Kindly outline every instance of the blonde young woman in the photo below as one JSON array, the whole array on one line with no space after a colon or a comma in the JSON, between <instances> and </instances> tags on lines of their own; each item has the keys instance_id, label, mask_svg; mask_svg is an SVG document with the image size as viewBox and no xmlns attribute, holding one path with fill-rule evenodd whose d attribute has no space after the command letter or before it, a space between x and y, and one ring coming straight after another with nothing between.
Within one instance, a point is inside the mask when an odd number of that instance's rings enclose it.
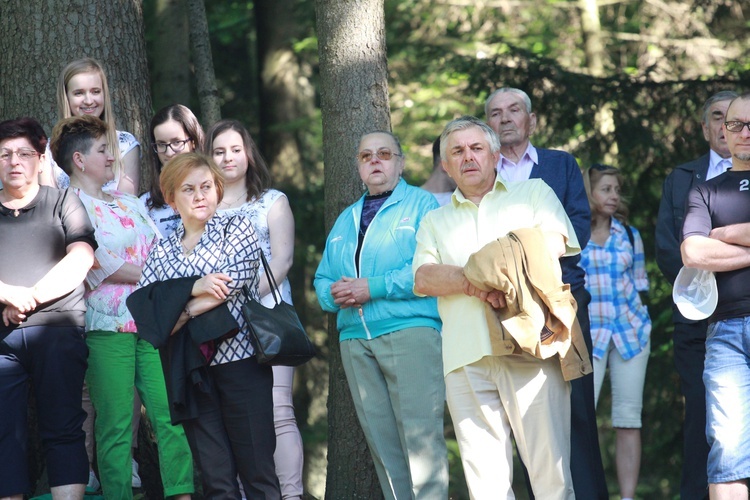
<instances>
[{"instance_id":1,"label":"blonde young woman","mask_svg":"<svg viewBox=\"0 0 750 500\"><path fill-rule=\"evenodd\" d=\"M106 124L98 118L84 115L61 120L54 128L51 148L59 165L70 175L70 189L80 198L96 231L98 266L87 274L86 325L89 354L86 378L92 401L97 414L95 428L98 464L103 493L106 498L132 499L131 454L131 431L134 390L138 392L146 408L157 438L160 468L165 497L189 500L193 489L193 471L190 450L182 427L171 424L166 391L159 354L145 341L138 338L134 321L125 304L126 299L135 289L149 252L159 238L157 231L139 200L131 195L102 187L114 177L113 167L114 159L108 150Z\"/></svg>"},{"instance_id":2,"label":"blonde young woman","mask_svg":"<svg viewBox=\"0 0 750 500\"><path fill-rule=\"evenodd\" d=\"M107 183L107 188L133 195L137 195L140 176L140 144L130 132L116 130L109 87L106 74L101 63L93 58L81 58L71 62L62 69L58 78L56 97L59 118L64 119L76 116L92 116L100 118L107 124L107 140L109 151L114 159L113 169L114 178ZM43 184L66 189L70 183L70 178L63 168L55 163L49 150L47 154L51 168L42 173L40 180ZM83 404L88 416L84 426L87 435L87 449L90 463L94 460L94 441L91 437L95 415L89 399L88 391L85 386ZM137 438L141 405L136 394L133 413L133 447L137 449ZM134 459L131 465L132 487L141 487L141 479L138 472L138 464ZM92 469L89 476L88 491L96 491L100 484Z\"/></svg>"},{"instance_id":3,"label":"blonde young woman","mask_svg":"<svg viewBox=\"0 0 750 500\"><path fill-rule=\"evenodd\" d=\"M105 71L101 63L91 58L82 58L71 62L63 68L58 79L57 90L57 103L59 120L75 116L94 116L103 120L108 125L107 140L111 153L115 159L114 168L115 177L107 186L115 188L120 192L137 195L140 177L140 144L133 135L128 132L116 130L110 93ZM53 177L43 178L42 182L62 188L68 187L69 178L59 166L53 170Z\"/></svg>"},{"instance_id":4,"label":"blonde young woman","mask_svg":"<svg viewBox=\"0 0 750 500\"><path fill-rule=\"evenodd\" d=\"M646 292L649 286L645 268L643 243L638 231L627 224L627 208L621 196L623 179L618 169L607 165L595 164L584 173L584 182L591 209L592 228L590 241L581 254L581 266L586 272L586 287L592 297L589 307L594 363L595 400L598 401L606 370L609 369L612 389L612 424L616 432L616 446L615 457L620 494L623 500L634 499L639 473L641 454L641 416L644 384L650 349L651 320L638 292Z\"/></svg>"},{"instance_id":5,"label":"blonde young woman","mask_svg":"<svg viewBox=\"0 0 750 500\"><path fill-rule=\"evenodd\" d=\"M291 304L292 299L288 276L293 260L295 223L287 197L282 192L270 188L271 178L266 164L248 131L242 124L234 120L220 120L209 130L207 140L207 150L224 174L224 197L219 206L219 212L229 214L241 212L248 215L255 230L259 245L267 258L273 274L279 286L282 299ZM274 422L277 443L274 459L283 499L297 499L303 496L302 470L303 466L303 446L301 436L295 419L292 395L294 367L274 366L273 400L274 404ZM259 294L264 305L272 307L274 302L267 280L261 275L259 285Z\"/></svg>"}]
</instances>

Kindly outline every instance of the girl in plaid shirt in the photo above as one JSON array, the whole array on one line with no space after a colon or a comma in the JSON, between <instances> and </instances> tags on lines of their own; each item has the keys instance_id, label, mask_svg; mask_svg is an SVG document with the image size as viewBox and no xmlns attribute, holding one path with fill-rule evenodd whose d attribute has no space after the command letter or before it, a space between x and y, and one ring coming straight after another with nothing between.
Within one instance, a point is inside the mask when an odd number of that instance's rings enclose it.
<instances>
[{"instance_id":1,"label":"girl in plaid shirt","mask_svg":"<svg viewBox=\"0 0 750 500\"><path fill-rule=\"evenodd\" d=\"M616 168L606 165L595 164L584 173L584 182L591 206L592 222L591 239L582 253L581 265L586 272L586 287L592 297L589 307L594 363L595 398L598 403L605 372L609 366L612 391L612 425L616 431L616 464L621 497L625 500L634 498L639 473L641 450L641 415L644 383L650 348L651 321L638 293L648 291L648 280L645 269L643 243L638 230L627 225L627 209L621 197L622 176Z\"/></svg>"}]
</instances>

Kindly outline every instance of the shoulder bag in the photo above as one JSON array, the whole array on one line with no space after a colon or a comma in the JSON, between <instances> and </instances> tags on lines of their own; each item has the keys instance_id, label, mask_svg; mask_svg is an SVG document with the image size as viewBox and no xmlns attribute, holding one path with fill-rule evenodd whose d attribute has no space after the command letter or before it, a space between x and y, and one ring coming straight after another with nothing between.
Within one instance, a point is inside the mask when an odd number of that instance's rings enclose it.
<instances>
[{"instance_id":1,"label":"shoulder bag","mask_svg":"<svg viewBox=\"0 0 750 500\"><path fill-rule=\"evenodd\" d=\"M305 330L299 319L293 306L283 301L275 279L264 254L260 251L261 261L276 305L269 309L253 298L247 285L243 285L243 291L246 300L242 307L242 313L246 321L250 334L250 340L254 348L259 365L270 365L298 366L310 360L316 353L315 347L307 335Z\"/></svg>"}]
</instances>

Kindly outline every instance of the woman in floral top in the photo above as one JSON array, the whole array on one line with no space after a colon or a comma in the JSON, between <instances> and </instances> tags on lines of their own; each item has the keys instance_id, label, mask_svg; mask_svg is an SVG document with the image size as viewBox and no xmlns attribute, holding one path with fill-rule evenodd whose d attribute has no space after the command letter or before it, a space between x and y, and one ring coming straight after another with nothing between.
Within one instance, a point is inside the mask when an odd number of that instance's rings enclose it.
<instances>
[{"instance_id":1,"label":"woman in floral top","mask_svg":"<svg viewBox=\"0 0 750 500\"><path fill-rule=\"evenodd\" d=\"M649 286L645 269L643 243L637 230L627 225L627 209L620 195L622 176L615 167L595 164L584 174L584 183L590 202L592 218L591 239L582 253L581 265L586 272L586 287L592 297L588 307L593 345L595 396L597 402L606 371L609 367L612 390L612 425L616 431L616 465L621 498L633 499L638 480L641 454L641 415L644 383L650 350L651 321L638 293L647 291Z\"/></svg>"},{"instance_id":2,"label":"woman in floral top","mask_svg":"<svg viewBox=\"0 0 750 500\"><path fill-rule=\"evenodd\" d=\"M171 424L163 375L159 355L150 345L136 336L135 324L124 302L135 289L148 254L158 239L157 231L137 197L115 191L103 191L102 186L114 177L112 167L114 160L107 146L107 125L97 117L84 116L64 119L55 126L51 148L56 160L71 177L71 188L80 198L94 227L99 247L95 253L96 264L87 276L86 311L87 344L89 348L89 365L86 377L92 401L97 414L95 429L99 472L105 498L132 499L131 470L131 421L135 386L146 408L157 436L164 495L187 500L193 491L192 459L183 428Z\"/></svg>"}]
</instances>

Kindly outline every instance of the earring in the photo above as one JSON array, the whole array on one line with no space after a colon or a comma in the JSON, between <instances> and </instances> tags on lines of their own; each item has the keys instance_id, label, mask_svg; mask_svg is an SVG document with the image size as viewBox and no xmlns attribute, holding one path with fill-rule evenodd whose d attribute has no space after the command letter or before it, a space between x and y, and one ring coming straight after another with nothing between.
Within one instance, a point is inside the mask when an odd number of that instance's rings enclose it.
<instances>
[{"instance_id":1,"label":"earring","mask_svg":"<svg viewBox=\"0 0 750 500\"><path fill-rule=\"evenodd\" d=\"M85 172L85 166L81 165L80 170L82 171L80 172Z\"/></svg>"}]
</instances>

